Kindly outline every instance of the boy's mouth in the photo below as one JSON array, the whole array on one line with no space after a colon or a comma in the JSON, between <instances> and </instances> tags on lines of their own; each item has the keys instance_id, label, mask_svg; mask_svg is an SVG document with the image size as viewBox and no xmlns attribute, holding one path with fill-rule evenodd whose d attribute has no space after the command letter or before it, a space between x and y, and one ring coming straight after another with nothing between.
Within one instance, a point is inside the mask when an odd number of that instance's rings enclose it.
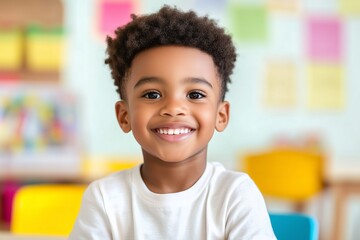
<instances>
[{"instance_id":1,"label":"boy's mouth","mask_svg":"<svg viewBox=\"0 0 360 240\"><path fill-rule=\"evenodd\" d=\"M154 130L159 134L168 135L176 135L187 134L193 131L194 131L194 129L188 128L158 128Z\"/></svg>"}]
</instances>

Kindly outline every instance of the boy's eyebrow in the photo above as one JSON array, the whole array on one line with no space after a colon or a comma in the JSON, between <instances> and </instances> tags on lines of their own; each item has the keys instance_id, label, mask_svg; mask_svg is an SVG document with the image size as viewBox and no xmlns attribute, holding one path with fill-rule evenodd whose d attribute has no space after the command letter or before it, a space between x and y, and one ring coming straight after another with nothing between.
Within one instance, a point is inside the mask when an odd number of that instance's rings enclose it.
<instances>
[{"instance_id":1,"label":"boy's eyebrow","mask_svg":"<svg viewBox=\"0 0 360 240\"><path fill-rule=\"evenodd\" d=\"M165 82L160 78L156 77L143 77L135 84L134 88L137 88L142 85L148 83L161 83ZM191 77L189 77L184 80L184 83L197 83L204 84L210 87L211 88L213 88L212 84L210 82L203 78Z\"/></svg>"},{"instance_id":2,"label":"boy's eyebrow","mask_svg":"<svg viewBox=\"0 0 360 240\"><path fill-rule=\"evenodd\" d=\"M190 77L188 78L185 79L186 84L187 82L194 83L199 83L204 84L210 87L211 88L213 88L212 84L210 82L203 78Z\"/></svg>"},{"instance_id":3,"label":"boy's eyebrow","mask_svg":"<svg viewBox=\"0 0 360 240\"><path fill-rule=\"evenodd\" d=\"M145 77L141 78L135 85L134 88L137 88L142 85L148 83L162 83L163 81L162 79L155 77Z\"/></svg>"}]
</instances>

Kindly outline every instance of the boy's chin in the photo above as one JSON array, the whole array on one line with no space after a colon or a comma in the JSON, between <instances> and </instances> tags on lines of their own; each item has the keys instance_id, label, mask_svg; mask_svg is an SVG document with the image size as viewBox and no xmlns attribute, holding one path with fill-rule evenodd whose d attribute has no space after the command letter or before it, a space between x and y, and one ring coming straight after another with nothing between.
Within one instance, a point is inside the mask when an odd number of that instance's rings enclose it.
<instances>
[{"instance_id":1,"label":"boy's chin","mask_svg":"<svg viewBox=\"0 0 360 240\"><path fill-rule=\"evenodd\" d=\"M205 147L200 150L195 152L190 149L186 149L189 151L185 151L187 150L182 148L168 149L170 148L164 149L157 149L158 151L157 152L154 148L149 151L144 150L146 149L142 149L144 160L144 161L151 162L160 162L164 164L176 164L189 162L196 161L202 161L202 160L206 161L207 149L207 147Z\"/></svg>"},{"instance_id":2,"label":"boy's chin","mask_svg":"<svg viewBox=\"0 0 360 240\"><path fill-rule=\"evenodd\" d=\"M178 151L173 152L175 151L165 153L151 154L144 151L143 150L144 160L147 161L151 161L160 162L164 164L174 165L193 161L197 161L206 160L206 151L202 150L201 152L194 154L187 154L182 151Z\"/></svg>"}]
</instances>

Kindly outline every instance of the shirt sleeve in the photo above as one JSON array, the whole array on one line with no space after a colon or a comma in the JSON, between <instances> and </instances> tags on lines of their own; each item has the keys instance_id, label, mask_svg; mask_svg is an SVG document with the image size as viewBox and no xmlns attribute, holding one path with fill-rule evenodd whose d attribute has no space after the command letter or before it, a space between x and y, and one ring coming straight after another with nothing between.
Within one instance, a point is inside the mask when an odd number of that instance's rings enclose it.
<instances>
[{"instance_id":1,"label":"shirt sleeve","mask_svg":"<svg viewBox=\"0 0 360 240\"><path fill-rule=\"evenodd\" d=\"M104 202L99 185L95 182L90 184L84 193L80 210L73 228L69 236L68 240L97 240L101 239L103 240L112 239L109 220L107 216L105 207L104 206Z\"/></svg>"},{"instance_id":2,"label":"shirt sleeve","mask_svg":"<svg viewBox=\"0 0 360 240\"><path fill-rule=\"evenodd\" d=\"M262 195L253 181L246 175L246 179L236 186L231 197L226 227L226 240L249 240L253 239L260 240L276 240L271 224L268 212Z\"/></svg>"}]
</instances>

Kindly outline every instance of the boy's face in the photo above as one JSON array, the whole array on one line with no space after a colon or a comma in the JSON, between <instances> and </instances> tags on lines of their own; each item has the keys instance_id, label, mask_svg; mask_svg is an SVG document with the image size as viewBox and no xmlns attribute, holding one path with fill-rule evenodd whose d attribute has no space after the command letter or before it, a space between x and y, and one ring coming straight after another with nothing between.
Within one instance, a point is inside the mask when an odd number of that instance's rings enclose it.
<instances>
[{"instance_id":1,"label":"boy's face","mask_svg":"<svg viewBox=\"0 0 360 240\"><path fill-rule=\"evenodd\" d=\"M126 100L117 102L116 107L116 112L119 123L124 132L132 131L135 138L142 148L145 157L151 156L166 162L178 162L194 158L206 158L207 146L215 130L220 131L224 130L228 122L229 114L229 103L220 101L221 88L216 67L211 56L195 48L175 46L163 46L143 51L134 58L128 79L126 83Z\"/></svg>"}]
</instances>

